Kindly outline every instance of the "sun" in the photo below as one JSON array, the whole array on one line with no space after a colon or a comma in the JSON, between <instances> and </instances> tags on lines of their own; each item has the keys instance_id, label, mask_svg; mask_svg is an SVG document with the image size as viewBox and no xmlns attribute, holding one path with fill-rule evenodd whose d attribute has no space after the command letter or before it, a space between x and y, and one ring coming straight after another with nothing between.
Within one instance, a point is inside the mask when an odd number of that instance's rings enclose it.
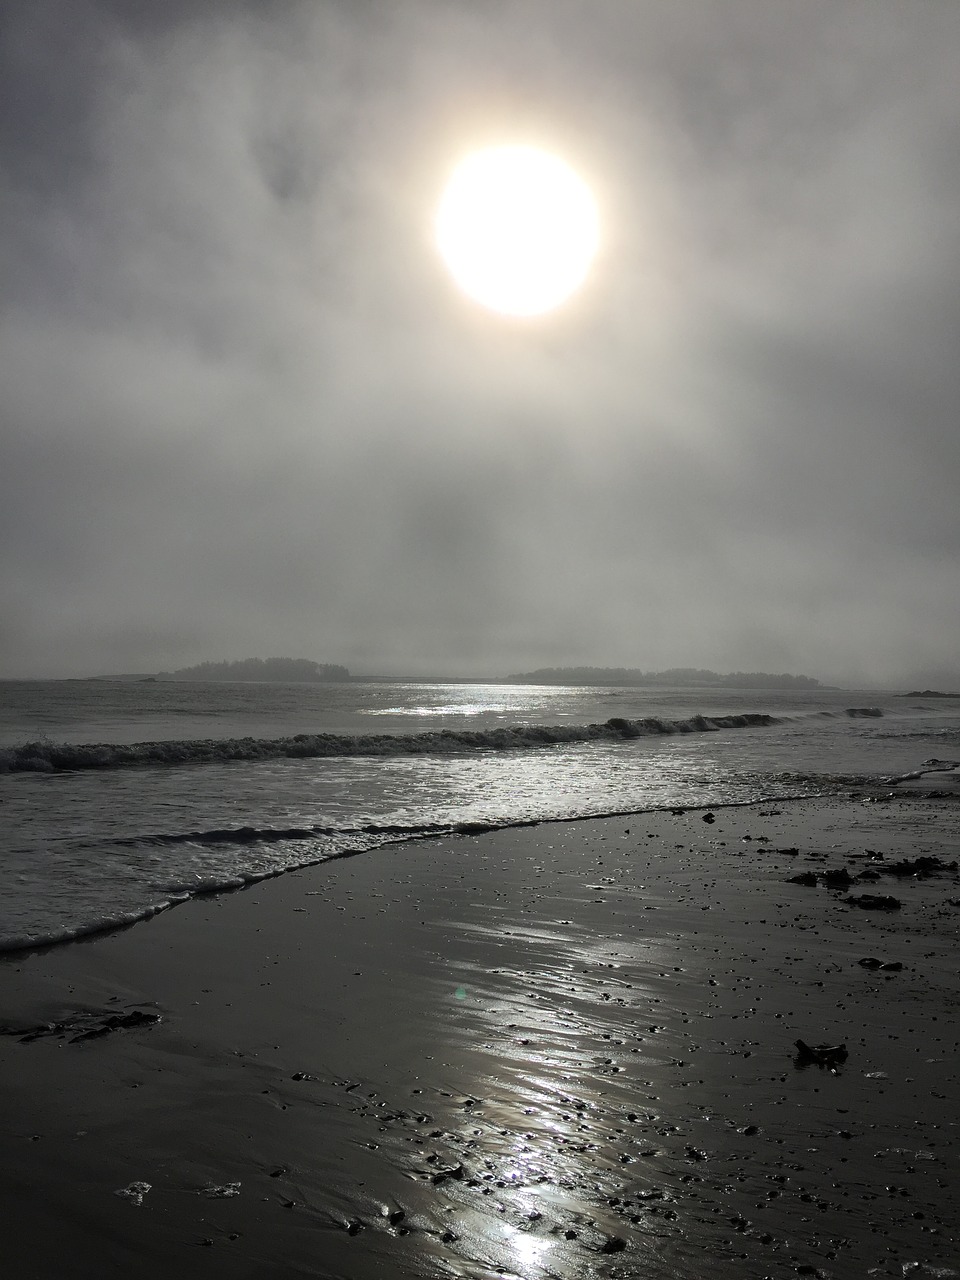
<instances>
[{"instance_id":1,"label":"sun","mask_svg":"<svg viewBox=\"0 0 960 1280\"><path fill-rule=\"evenodd\" d=\"M555 155L535 146L495 146L468 154L452 171L435 215L436 247L459 287L477 303L507 316L527 317L547 313L564 303L585 281L599 244L599 216L591 189L569 165Z\"/></svg>"}]
</instances>

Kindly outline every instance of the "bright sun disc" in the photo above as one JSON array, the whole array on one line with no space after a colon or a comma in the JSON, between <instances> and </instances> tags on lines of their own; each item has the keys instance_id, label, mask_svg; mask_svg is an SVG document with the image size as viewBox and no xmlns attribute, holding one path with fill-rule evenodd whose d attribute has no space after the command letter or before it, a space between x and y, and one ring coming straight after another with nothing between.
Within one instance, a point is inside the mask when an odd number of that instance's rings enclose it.
<instances>
[{"instance_id":1,"label":"bright sun disc","mask_svg":"<svg viewBox=\"0 0 960 1280\"><path fill-rule=\"evenodd\" d=\"M599 232L597 208L589 187L567 164L548 152L530 146L501 146L473 152L457 165L444 192L435 219L436 240L439 252L460 288L474 300L495 311L513 316L534 316L559 306L584 282L598 245Z\"/></svg>"}]
</instances>

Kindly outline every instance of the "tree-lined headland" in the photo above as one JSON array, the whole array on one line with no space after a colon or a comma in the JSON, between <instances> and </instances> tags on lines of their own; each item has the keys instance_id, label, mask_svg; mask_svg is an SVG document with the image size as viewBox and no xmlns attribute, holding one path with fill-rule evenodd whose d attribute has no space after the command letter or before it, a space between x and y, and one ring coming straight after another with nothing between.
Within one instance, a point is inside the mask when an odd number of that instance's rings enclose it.
<instances>
[{"instance_id":1,"label":"tree-lined headland","mask_svg":"<svg viewBox=\"0 0 960 1280\"><path fill-rule=\"evenodd\" d=\"M173 671L159 673L158 679L173 680L255 682L332 682L350 680L350 672L342 665L317 663L312 660L280 657L264 659L252 658L234 661L208 661Z\"/></svg>"},{"instance_id":2,"label":"tree-lined headland","mask_svg":"<svg viewBox=\"0 0 960 1280\"><path fill-rule=\"evenodd\" d=\"M809 676L783 673L747 672L719 673L710 669L678 668L656 671L611 667L574 666L570 667L546 667L508 677L511 682L544 684L679 687L702 687L707 686L747 688L808 689L824 688L819 681Z\"/></svg>"}]
</instances>

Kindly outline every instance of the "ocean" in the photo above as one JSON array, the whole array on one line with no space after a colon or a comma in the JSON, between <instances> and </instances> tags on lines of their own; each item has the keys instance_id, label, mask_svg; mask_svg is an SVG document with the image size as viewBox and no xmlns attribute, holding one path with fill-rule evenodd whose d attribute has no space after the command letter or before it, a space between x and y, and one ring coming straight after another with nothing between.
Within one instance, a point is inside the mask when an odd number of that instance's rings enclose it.
<instances>
[{"instance_id":1,"label":"ocean","mask_svg":"<svg viewBox=\"0 0 960 1280\"><path fill-rule=\"evenodd\" d=\"M1 951L35 948L145 919L196 894L236 887L328 858L364 853L427 834L677 807L692 808L823 793L872 784L916 770L926 759L960 755L960 703L852 690L653 689L395 681L300 684L65 680L0 682Z\"/></svg>"}]
</instances>

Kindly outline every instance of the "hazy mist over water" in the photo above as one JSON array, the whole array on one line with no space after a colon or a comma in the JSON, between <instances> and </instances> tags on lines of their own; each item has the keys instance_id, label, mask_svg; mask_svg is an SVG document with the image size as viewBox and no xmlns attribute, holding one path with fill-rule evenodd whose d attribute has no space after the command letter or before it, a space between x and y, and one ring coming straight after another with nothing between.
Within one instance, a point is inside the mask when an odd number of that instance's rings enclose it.
<instances>
[{"instance_id":1,"label":"hazy mist over water","mask_svg":"<svg viewBox=\"0 0 960 1280\"><path fill-rule=\"evenodd\" d=\"M502 674L565 664L797 671L844 683L935 684L957 678L960 611L959 169L955 162L960 6L943 2L711 0L430 2L149 4L142 0L7 0L0 14L0 412L0 676L66 675L171 669L207 658L287 654L346 664L354 673ZM503 321L459 296L431 244L431 217L447 172L470 147L519 139L562 153L594 189L602 220L602 249L584 292L542 321Z\"/></svg>"}]
</instances>

